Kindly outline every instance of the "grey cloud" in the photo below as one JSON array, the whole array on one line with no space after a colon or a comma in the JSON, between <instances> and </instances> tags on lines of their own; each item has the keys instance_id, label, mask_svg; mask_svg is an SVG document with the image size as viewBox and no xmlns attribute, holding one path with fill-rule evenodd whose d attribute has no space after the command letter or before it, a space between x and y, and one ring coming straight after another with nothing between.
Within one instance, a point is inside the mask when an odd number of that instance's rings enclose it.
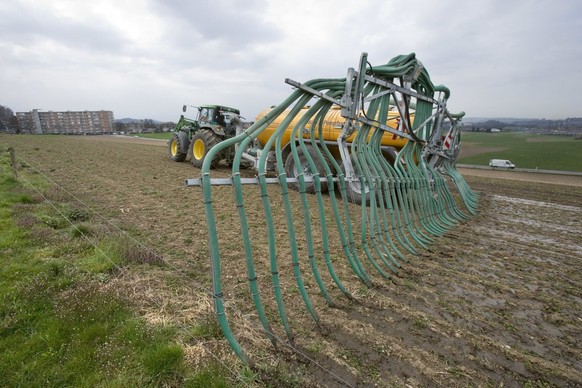
<instances>
[{"instance_id":1,"label":"grey cloud","mask_svg":"<svg viewBox=\"0 0 582 388\"><path fill-rule=\"evenodd\" d=\"M270 42L282 35L274 23L266 22L260 18L261 11L265 9L266 3L262 1L234 2L237 5L231 5L231 2L220 1L198 1L194 2L186 0L159 0L154 3L154 9L159 12L162 17L170 19L174 37L180 37L180 41L185 42L197 39L203 42L219 41L228 50L242 50L251 45L261 42Z\"/></svg>"},{"instance_id":2,"label":"grey cloud","mask_svg":"<svg viewBox=\"0 0 582 388\"><path fill-rule=\"evenodd\" d=\"M108 52L122 50L125 44L123 37L96 21L94 24L83 23L65 18L57 14L50 15L43 11L27 7L18 2L13 2L9 11L11 16L0 19L0 33L2 40L23 46L29 46L41 40L50 40L74 49Z\"/></svg>"}]
</instances>

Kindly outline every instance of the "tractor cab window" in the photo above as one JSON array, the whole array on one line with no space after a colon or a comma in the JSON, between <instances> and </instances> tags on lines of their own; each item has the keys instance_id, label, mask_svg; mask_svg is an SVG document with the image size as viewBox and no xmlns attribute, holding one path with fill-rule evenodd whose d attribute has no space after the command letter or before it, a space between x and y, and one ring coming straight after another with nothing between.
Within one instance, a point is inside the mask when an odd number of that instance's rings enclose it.
<instances>
[{"instance_id":1,"label":"tractor cab window","mask_svg":"<svg viewBox=\"0 0 582 388\"><path fill-rule=\"evenodd\" d=\"M225 119L225 118L221 111L217 109L213 109L212 111L213 117L212 121L214 122L212 123L222 126L226 126Z\"/></svg>"},{"instance_id":2,"label":"tractor cab window","mask_svg":"<svg viewBox=\"0 0 582 388\"><path fill-rule=\"evenodd\" d=\"M206 122L210 121L211 117L211 109L205 108L201 108L199 112L199 121L202 122Z\"/></svg>"}]
</instances>

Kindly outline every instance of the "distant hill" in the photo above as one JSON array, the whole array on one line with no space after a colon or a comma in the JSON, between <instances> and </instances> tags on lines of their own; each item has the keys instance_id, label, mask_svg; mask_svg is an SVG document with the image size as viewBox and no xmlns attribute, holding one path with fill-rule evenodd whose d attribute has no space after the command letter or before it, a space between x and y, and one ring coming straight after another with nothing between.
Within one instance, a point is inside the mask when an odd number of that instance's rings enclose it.
<instances>
[{"instance_id":1,"label":"distant hill","mask_svg":"<svg viewBox=\"0 0 582 388\"><path fill-rule=\"evenodd\" d=\"M535 121L540 120L542 119L534 119L528 118L530 119L519 118L487 117L463 117L462 121L466 123L481 123L491 121L495 121L510 124L518 122L531 121Z\"/></svg>"},{"instance_id":2,"label":"distant hill","mask_svg":"<svg viewBox=\"0 0 582 388\"><path fill-rule=\"evenodd\" d=\"M525 125L523 124L532 125L536 125L552 123L562 123L568 125L574 124L578 124L582 123L582 118L576 117L561 119L530 118L521 118L499 117L465 117L461 120L465 123L482 123L494 121L511 125L516 124Z\"/></svg>"}]
</instances>

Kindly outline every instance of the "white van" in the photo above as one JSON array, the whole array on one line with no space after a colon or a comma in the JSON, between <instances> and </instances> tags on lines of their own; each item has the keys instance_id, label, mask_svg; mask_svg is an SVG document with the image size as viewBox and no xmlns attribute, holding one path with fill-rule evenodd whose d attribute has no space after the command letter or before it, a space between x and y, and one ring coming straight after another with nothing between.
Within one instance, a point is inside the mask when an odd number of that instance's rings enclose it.
<instances>
[{"instance_id":1,"label":"white van","mask_svg":"<svg viewBox=\"0 0 582 388\"><path fill-rule=\"evenodd\" d=\"M515 166L512 162L508 160L498 159L491 159L489 163L489 166L495 168L506 168L511 169L515 168Z\"/></svg>"}]
</instances>

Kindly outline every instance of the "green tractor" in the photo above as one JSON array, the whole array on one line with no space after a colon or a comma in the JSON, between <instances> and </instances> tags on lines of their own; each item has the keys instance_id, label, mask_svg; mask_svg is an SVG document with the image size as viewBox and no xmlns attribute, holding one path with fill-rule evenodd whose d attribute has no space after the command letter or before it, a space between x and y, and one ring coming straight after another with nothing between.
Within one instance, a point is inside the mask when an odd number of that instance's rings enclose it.
<instances>
[{"instance_id":1,"label":"green tractor","mask_svg":"<svg viewBox=\"0 0 582 388\"><path fill-rule=\"evenodd\" d=\"M168 142L169 154L171 159L178 162L184 161L189 154L192 164L198 168L202 167L204 160L210 149L222 141L236 135L238 126L242 123L239 109L216 105L205 105L193 108L197 109L196 119L187 118L182 114L179 121L173 131L173 136ZM211 162L211 168L215 168L221 160L226 159L228 163L233 157L233 150L229 148L222 152L216 155ZM183 112L186 112L188 106L184 105Z\"/></svg>"}]
</instances>

